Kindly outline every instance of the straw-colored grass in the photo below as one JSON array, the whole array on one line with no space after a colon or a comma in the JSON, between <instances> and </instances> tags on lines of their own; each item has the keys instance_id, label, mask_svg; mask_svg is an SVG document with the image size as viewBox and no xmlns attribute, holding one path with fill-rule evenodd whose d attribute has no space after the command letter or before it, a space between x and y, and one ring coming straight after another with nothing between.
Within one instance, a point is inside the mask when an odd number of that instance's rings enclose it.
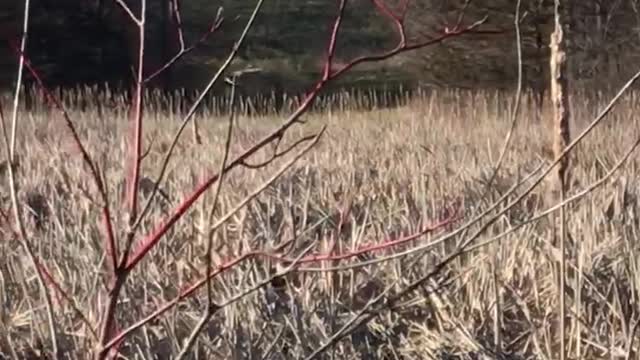
<instances>
[{"instance_id":1,"label":"straw-colored grass","mask_svg":"<svg viewBox=\"0 0 640 360\"><path fill-rule=\"evenodd\" d=\"M391 109L325 108L305 116L307 123L291 130L286 140L328 124L328 130L317 147L214 234L215 263L253 249L269 249L296 235L297 252L315 242L314 252L328 251L337 226L336 215L352 199L352 212L337 241L337 252L417 231L422 223L441 219L448 205L459 203L466 220L479 212L540 164L549 162L547 126L536 122L533 101L527 98L513 142L503 165L486 198L481 198L508 128L511 93L439 91L421 94ZM326 351L320 358L335 359L387 358L426 359L531 358L554 359L558 351L557 306L558 296L553 273L552 230L544 220L527 225L493 243L478 247L451 263L436 277ZM423 253L334 274L308 272L291 275L285 287L269 286L216 313L193 349L193 359L302 359L325 342L374 297L395 281L391 295L431 270L464 237L464 233ZM584 359L636 357L638 344L630 344L640 317L638 306L640 275L637 258L639 174L637 156L632 156L628 164L601 188L567 208L570 257L567 285L569 359L579 352ZM105 298L106 269L98 209L82 191L95 192L57 114L41 109L21 113L18 180L24 205L31 205L29 234L44 264L92 324ZM206 242L202 238L201 205L196 206L134 272L123 293L118 319L121 329L167 302L204 272ZM46 316L33 271L20 247L3 231L0 242L0 358L35 357L39 348L47 345ZM144 234L206 174L216 171L222 155L226 118L205 108L199 116L204 144L197 146L185 135L162 186L171 203L159 202L141 228ZM639 135L636 111L640 104L637 94L628 94L609 118L573 152L571 195L603 176ZM84 141L106 174L118 229L124 229L126 218L120 202L126 111L88 106L85 111L70 111ZM177 354L207 305L203 291L129 337L120 350L126 358L165 359ZM153 146L143 163L144 175L153 179L180 118L152 107L147 112L145 146ZM88 357L91 333L67 301L54 295L55 313L63 347L71 359ZM256 259L238 267L213 282L215 301L222 301L271 273L273 264ZM219 215L230 209L276 170L281 161L263 170L236 170L224 181ZM544 185L488 228L476 243L487 241L545 208ZM282 117L274 114L260 117L239 117L231 152L236 154L278 124ZM572 102L576 133L606 104L606 96L575 95ZM456 225L396 248L370 254L369 258L427 243ZM8 213L8 188L2 173L2 210ZM496 312L500 318L500 344L494 344ZM211 204L212 193L200 203ZM359 257L340 264L363 261Z\"/></svg>"}]
</instances>

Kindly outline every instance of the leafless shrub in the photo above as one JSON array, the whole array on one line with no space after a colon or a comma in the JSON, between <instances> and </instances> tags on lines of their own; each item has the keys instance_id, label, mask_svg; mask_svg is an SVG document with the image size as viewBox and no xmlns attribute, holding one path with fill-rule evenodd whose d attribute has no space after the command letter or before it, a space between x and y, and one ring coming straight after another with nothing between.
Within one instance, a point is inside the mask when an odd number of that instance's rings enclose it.
<instances>
[{"instance_id":1,"label":"leafless shrub","mask_svg":"<svg viewBox=\"0 0 640 360\"><path fill-rule=\"evenodd\" d=\"M325 85L358 64L377 61L472 31L483 22L455 24L434 38L413 45L403 31L403 2L396 8L376 0L372 4L397 28L400 40L396 49L336 66L332 61L347 1L341 1L330 37L323 75L285 122L245 119L242 139L232 142L240 120L230 115L227 131L199 129L194 144L177 145L187 125L196 120L197 101L181 123L152 124L143 121L144 68L139 67L125 151L114 151L119 133L103 132L105 124L87 122L82 133L75 131L74 115L40 83L52 106L59 111L75 148L69 152L82 160L82 168L71 168L36 179L45 188L63 187L65 196L50 198L49 217L56 224L42 237L20 222L23 215L4 214L7 238L20 240L34 267L23 266L24 252L14 249L1 271L0 285L12 284L15 297L25 301L9 303L2 309L10 339L20 339L33 352L59 349L73 356L116 357L192 356L196 358L268 358L279 352L285 358L425 357L490 357L552 355L558 345L552 335L552 314L557 307L553 274L548 268L558 255L548 249L549 229L535 222L568 204L575 205L568 226L570 233L584 236L582 258L567 271L577 290L572 297L586 308L582 318L571 318L571 327L583 320L598 331L583 336L595 344L581 353L601 357L616 351L627 341L629 355L635 350L629 317L639 317L623 299L637 296L632 280L638 274L633 256L634 221L612 232L610 224L591 224L592 208L602 208L602 201L579 202L619 172L639 143L633 137L606 154L611 166L601 173L588 174L594 166L583 165L585 183L563 202L546 208L526 203L555 164L584 144L583 140L609 113L636 77L606 106L564 151L542 162L531 149L539 148L541 136L526 136L540 129L530 124L526 135L515 134L512 150L486 197L471 184L487 180L486 160L501 141L501 122L490 122L503 104L494 94L468 101L461 92L444 93L442 98L419 98L402 109L344 114L348 121L307 112ZM42 301L30 274L39 274L52 299L47 315L57 321L47 329L36 306ZM469 132L469 124L451 116L451 109L482 118L476 132ZM147 151L142 129L157 133L162 155ZM154 210L161 187L173 201L165 214ZM120 160L124 160L124 207L117 198ZM134 25L143 34L143 17L128 9ZM487 259L486 247L501 261L496 269ZM42 165L50 160L16 147ZM16 194L15 174L8 174L11 193ZM501 306L495 311L494 290L502 294ZM497 313L504 329L497 329L490 317ZM22 201L13 196L11 206L21 210ZM464 146L452 151L447 137ZM83 138L102 139L85 148ZM493 335L500 331L502 347L497 347ZM230 77L232 92L241 75ZM223 151L201 151L207 145ZM26 121L21 133L32 132ZM603 280L616 278L615 287ZM37 77L39 71L24 64ZM608 137L600 135L594 146ZM202 171L213 164L215 171ZM624 157L613 155L625 149Z\"/></svg>"}]
</instances>

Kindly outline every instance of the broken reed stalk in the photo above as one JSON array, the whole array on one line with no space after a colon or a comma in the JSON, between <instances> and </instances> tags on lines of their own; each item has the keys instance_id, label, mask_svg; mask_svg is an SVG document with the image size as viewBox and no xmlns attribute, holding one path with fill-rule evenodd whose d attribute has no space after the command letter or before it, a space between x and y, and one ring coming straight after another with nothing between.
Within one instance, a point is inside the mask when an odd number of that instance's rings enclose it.
<instances>
[{"instance_id":1,"label":"broken reed stalk","mask_svg":"<svg viewBox=\"0 0 640 360\"><path fill-rule=\"evenodd\" d=\"M565 28L567 22L565 17L567 13L566 8L566 3L560 0L554 0L554 16L555 28L550 39L550 51L551 97L553 109L552 128L553 156L557 159L562 155L570 140L570 132L569 123L570 117L568 93L568 82ZM565 265L566 221L564 207L561 207L557 219L556 233L554 237L554 247L559 245L560 254L558 268L559 315L560 359L564 360L566 355L565 320L566 301L565 296L565 280L566 272ZM552 171L552 202L563 202L565 196L569 167L568 157L564 157Z\"/></svg>"}]
</instances>

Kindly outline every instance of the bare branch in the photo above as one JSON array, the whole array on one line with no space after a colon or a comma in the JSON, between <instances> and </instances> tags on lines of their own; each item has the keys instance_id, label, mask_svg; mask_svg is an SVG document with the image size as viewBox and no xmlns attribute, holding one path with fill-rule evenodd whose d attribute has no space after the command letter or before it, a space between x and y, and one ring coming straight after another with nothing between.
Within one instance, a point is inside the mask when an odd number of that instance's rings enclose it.
<instances>
[{"instance_id":1,"label":"bare branch","mask_svg":"<svg viewBox=\"0 0 640 360\"><path fill-rule=\"evenodd\" d=\"M143 82L147 83L152 80L172 66L176 63L183 57L195 49L200 45L208 40L209 36L215 33L221 26L224 20L222 16L222 8L219 9L215 19L209 29L196 41L190 46L186 48L182 30L182 26L178 4L178 0L171 0L174 5L174 10L178 24L178 35L180 46L180 50L170 59L158 69L146 77Z\"/></svg>"},{"instance_id":2,"label":"bare branch","mask_svg":"<svg viewBox=\"0 0 640 360\"><path fill-rule=\"evenodd\" d=\"M53 289L56 294L62 298L73 311L75 313L79 316L82 322L86 325L94 339L97 340L98 336L94 328L94 325L90 322L88 318L84 313L78 306L72 296L68 292L64 290L47 269L47 268L40 263L38 263L38 267L43 274L49 284Z\"/></svg>"},{"instance_id":3,"label":"bare branch","mask_svg":"<svg viewBox=\"0 0 640 360\"><path fill-rule=\"evenodd\" d=\"M340 3L337 17L333 24L332 31L329 42L327 51L327 55L323 77L322 76L323 81L327 81L330 79L331 75L333 60L335 53L339 30L343 20L343 18L347 3L347 0L341 0Z\"/></svg>"},{"instance_id":4,"label":"bare branch","mask_svg":"<svg viewBox=\"0 0 640 360\"><path fill-rule=\"evenodd\" d=\"M25 4L23 16L23 27L21 39L20 48L15 48L19 56L19 61L16 85L13 101L13 109L11 133L10 139L7 131L2 107L0 105L0 120L6 148L6 152L7 172L9 180L10 194L14 217L19 233L20 242L24 248L28 256L29 260L34 268L41 293L45 300L45 307L47 315L49 335L52 347L53 357L61 357L51 297L45 282L44 277L38 265L36 255L28 239L21 212L21 207L17 197L18 192L16 178L14 171L16 141L17 137L18 108L24 68L27 61L25 53L29 28L30 12L31 5L30 0L25 0Z\"/></svg>"},{"instance_id":5,"label":"bare branch","mask_svg":"<svg viewBox=\"0 0 640 360\"><path fill-rule=\"evenodd\" d=\"M136 25L141 26L143 20L139 19L132 11L130 7L126 4L124 0L115 0L118 5L124 10L129 17Z\"/></svg>"},{"instance_id":6,"label":"bare branch","mask_svg":"<svg viewBox=\"0 0 640 360\"><path fill-rule=\"evenodd\" d=\"M248 260L258 257L269 257L267 253L256 251L245 254L230 261L220 265L208 275L182 291L179 295L171 301L165 304L152 313L138 321L121 332L102 348L100 352L105 352L127 337L132 332L136 330L165 313L184 299L190 296L204 285L212 279ZM283 276L291 272L298 265L300 261L316 243L312 243L295 259L282 271L274 273L273 275L254 286L229 299L219 306L222 307L229 305L250 293L255 291L270 283L276 278Z\"/></svg>"},{"instance_id":7,"label":"bare branch","mask_svg":"<svg viewBox=\"0 0 640 360\"><path fill-rule=\"evenodd\" d=\"M13 48L17 53L24 57L24 64L27 69L34 78L38 86L44 95L46 100L54 106L61 114L67 129L71 135L74 144L81 155L83 162L88 169L94 183L101 197L103 203L101 208L103 221L104 225L109 227L104 229L105 233L105 238L107 251L110 257L112 269L114 271L117 257L117 247L114 232L111 223L111 211L109 207L108 195L107 190L102 180L97 166L92 159L88 151L83 144L79 136L75 126L68 113L62 104L51 92L45 85L39 74L21 50Z\"/></svg>"},{"instance_id":8,"label":"bare branch","mask_svg":"<svg viewBox=\"0 0 640 360\"><path fill-rule=\"evenodd\" d=\"M520 229L525 225L530 224L548 216L563 207L571 203L576 202L605 184L614 174L622 168L629 158L637 149L640 145L640 138L638 138L630 148L625 153L621 159L604 175L599 179L580 191L558 203L542 211L519 223L513 225L506 231L497 235L490 239L467 248L464 252L470 252L479 248L484 247L491 243L498 241L502 238Z\"/></svg>"},{"instance_id":9,"label":"bare branch","mask_svg":"<svg viewBox=\"0 0 640 360\"><path fill-rule=\"evenodd\" d=\"M262 6L264 0L258 0L253 12L246 24L243 32L225 61L201 93L184 118L180 127L176 133L169 148L166 153L160 168L160 172L155 182L155 186L138 218L129 231L127 235L125 248L121 257L120 263L124 265L129 261L129 253L134 240L135 232L139 226L142 220L149 210L153 200L158 192L158 190L166 172L170 160L181 135L210 90L217 82L235 58L240 47L243 43L257 16ZM168 220L172 224L179 219L188 207L217 180L217 175L196 190L191 199L187 199L183 205L188 205L183 210L177 209L174 215L175 220ZM160 232L160 238L172 226L170 225ZM155 242L159 241L159 237L156 241Z\"/></svg>"},{"instance_id":10,"label":"bare branch","mask_svg":"<svg viewBox=\"0 0 640 360\"><path fill-rule=\"evenodd\" d=\"M454 37L460 36L476 28L485 22L486 18L465 27L456 28L447 31L439 37L410 45L399 44L393 49L378 55L364 56L355 59L336 72L324 72L322 78L306 96L300 105L281 126L277 128L229 163L226 172L241 164L265 146L277 139L288 129L295 124L298 120L310 107L315 99L328 83L343 75L348 71L359 64L384 60L401 53L429 46ZM210 186L218 180L219 174L215 174L202 183L188 198L184 200L167 220L158 225L154 231L144 239L132 259L128 260L126 268L130 269L138 263L157 243L173 225ZM163 162L159 179L156 183L158 185L163 176L172 153L179 136L185 127L187 121L191 118L203 95L201 95L185 118ZM332 33L329 42L327 59L331 59L335 51L336 39L346 6L346 0L343 0L335 20ZM235 55L233 51L223 66L227 65ZM209 84L213 84L218 77L219 71ZM249 29L245 28L241 41ZM326 64L325 68L331 68L331 64ZM207 92L210 87L208 85L203 94ZM233 48L237 52L237 45Z\"/></svg>"},{"instance_id":11,"label":"bare branch","mask_svg":"<svg viewBox=\"0 0 640 360\"><path fill-rule=\"evenodd\" d=\"M514 101L514 108L512 108L510 125L497 161L494 166L492 174L486 184L484 194L480 197L484 198L490 190L497 175L500 169L514 133L518 119L522 97L523 77L522 42L520 28L520 14L521 0L517 0L514 23L515 28L516 44L517 68L517 82L516 93Z\"/></svg>"},{"instance_id":12,"label":"bare branch","mask_svg":"<svg viewBox=\"0 0 640 360\"><path fill-rule=\"evenodd\" d=\"M375 310L371 311L356 324L353 329L363 325L379 315L383 308L389 308L397 301L419 287L427 280L432 278L455 259L468 251L474 241L493 223L517 204L538 185L546 175L552 171L557 164L575 148L606 116L618 102L621 97L640 77L640 70L623 86L617 94L602 111L582 133L571 142L534 182L519 196L494 215L471 236L457 245L456 250L446 257L428 273L386 301L384 305ZM569 199L575 201L602 184L618 169L622 166L640 144L640 137L613 169L609 173L580 193ZM330 343L334 343L348 334L344 328L332 336ZM460 232L467 228L467 224L444 237L449 238L452 234ZM563 208L567 200L563 201L551 209L555 210ZM319 349L323 351L330 345L327 343ZM352 318L354 322L362 315L358 314ZM477 217L469 223L475 223L481 217ZM544 212L545 216L553 210L549 209ZM512 193L516 187L506 193ZM493 204L498 204L503 201L500 200ZM482 217L489 213L484 211ZM316 350L314 356L321 352ZM417 252L418 247L412 251ZM366 307L370 307L369 303Z\"/></svg>"},{"instance_id":13,"label":"bare branch","mask_svg":"<svg viewBox=\"0 0 640 360\"><path fill-rule=\"evenodd\" d=\"M316 135L308 135L297 140L292 144L285 149L281 151L277 151L272 154L268 159L262 162L255 164L250 164L245 160L241 161L240 165L247 168L252 169L258 169L263 168L274 162L277 159L287 155L294 149L303 143L310 141L314 139ZM280 139L281 137L277 138Z\"/></svg>"},{"instance_id":14,"label":"bare branch","mask_svg":"<svg viewBox=\"0 0 640 360\"><path fill-rule=\"evenodd\" d=\"M228 127L223 152L223 158L220 165L219 171L221 177L217 184L212 205L209 214L209 223L214 215L216 210L223 182L224 172L230 151L232 138L235 113L235 88L236 78L231 84L230 104L231 112L229 116ZM213 302L213 291L210 280L206 282L207 301L207 305L204 313L198 323L189 336L183 348L176 359L180 360L184 358L195 343L197 338L205 326L211 318L221 307ZM212 247L214 230L211 230L207 237L206 264L206 274L212 273Z\"/></svg>"},{"instance_id":15,"label":"bare branch","mask_svg":"<svg viewBox=\"0 0 640 360\"><path fill-rule=\"evenodd\" d=\"M143 110L144 74L145 36L146 10L147 0L140 0L141 8L140 19L137 23L138 29L138 62L137 66L135 90L132 107L131 121L134 128L130 135L133 137L130 139L128 155L130 155L125 157L125 168L128 168L125 185L127 191L126 196L129 213L129 225L131 225L136 221L138 210L138 193L140 176L142 147L143 117Z\"/></svg>"}]
</instances>

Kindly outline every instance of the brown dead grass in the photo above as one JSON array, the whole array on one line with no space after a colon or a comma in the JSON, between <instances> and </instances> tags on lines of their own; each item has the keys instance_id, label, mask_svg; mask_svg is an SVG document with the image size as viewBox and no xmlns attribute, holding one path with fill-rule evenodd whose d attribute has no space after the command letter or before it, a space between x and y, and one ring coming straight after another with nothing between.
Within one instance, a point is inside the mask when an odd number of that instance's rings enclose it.
<instances>
[{"instance_id":1,"label":"brown dead grass","mask_svg":"<svg viewBox=\"0 0 640 360\"><path fill-rule=\"evenodd\" d=\"M536 123L531 100L526 99L522 119L506 161L487 198L480 199L508 127L510 94L445 91L419 97L398 108L366 111L354 109L307 114L308 124L293 131L291 137L328 124L328 132L317 147L216 233L214 262L254 249L275 247L296 232L298 251L315 241L317 251L325 251L336 228L335 213L351 198L354 202L349 224L338 237L341 251L418 230L420 222L438 219L446 205L461 199L467 218L479 212L547 158L547 126ZM330 349L322 358L353 359L367 358L446 359L510 358L554 359L559 343L555 326L557 302L550 245L553 232L545 221L526 225L498 241L479 247L450 264L441 275ZM423 253L329 276L322 273L295 274L284 288L268 287L218 312L197 342L193 359L261 358L284 359L304 357L323 343L371 299L396 280L393 294L428 271L464 237L458 236ZM624 357L638 320L638 218L638 157L633 155L629 164L601 189L568 207L568 230L572 240L567 291L570 358L575 358L578 350L585 359ZM18 178L21 198L39 208L24 215L31 221L29 233L49 271L94 324L105 297L105 268L98 211L82 191L94 191L56 115L43 110L21 115ZM134 273L125 290L118 317L122 328L147 314L200 276L205 267L199 205L170 233ZM26 255L6 233L0 233L0 353L9 358L37 353L47 343L46 319L33 270L26 265ZM636 109L640 106L638 94L631 94L574 154L572 194L603 176L638 136ZM217 169L222 150L225 119L206 111L200 115L204 142L201 147L183 142L162 186L171 204L159 202L141 228L144 234L205 175ZM87 145L106 174L114 207L119 210L125 116L122 110L89 110L71 112ZM168 358L175 355L205 309L205 293L185 302L131 337L120 350L126 358ZM56 297L56 319L69 358L87 358L91 333L68 304ZM153 147L144 162L144 174L152 180L177 124L175 116L151 109L148 113L146 145L154 138ZM254 260L213 281L216 300L222 301L269 274L271 264ZM220 214L226 212L279 167L276 163L263 171L241 170L232 173L223 186ZM493 225L477 242L486 241L539 212L544 206L542 187ZM236 153L277 125L280 116L241 117L231 153ZM602 108L607 97L578 95L573 98L574 128L578 131ZM499 297L501 345L495 346L496 293ZM4 173L0 188L3 210L9 209ZM117 229L124 229L125 213L116 210ZM419 239L413 245L428 243L436 234Z\"/></svg>"}]
</instances>

